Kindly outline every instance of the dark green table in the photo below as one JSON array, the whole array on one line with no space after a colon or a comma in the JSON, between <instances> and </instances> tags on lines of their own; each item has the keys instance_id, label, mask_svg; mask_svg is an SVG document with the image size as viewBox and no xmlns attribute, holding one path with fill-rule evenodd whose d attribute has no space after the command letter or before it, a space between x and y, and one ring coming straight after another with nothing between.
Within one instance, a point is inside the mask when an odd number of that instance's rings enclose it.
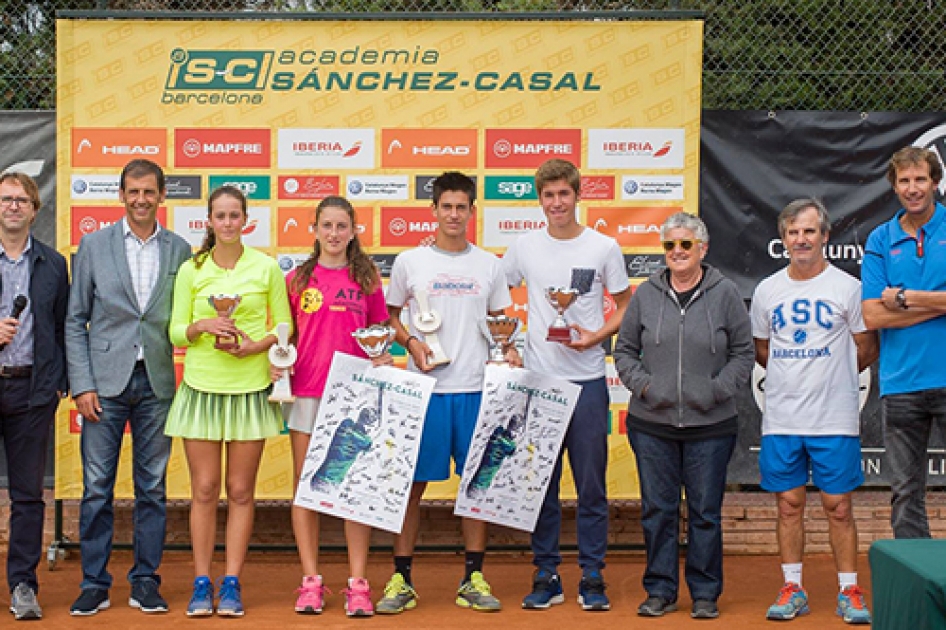
<instances>
[{"instance_id":1,"label":"dark green table","mask_svg":"<svg viewBox=\"0 0 946 630\"><path fill-rule=\"evenodd\" d=\"M878 540L870 547L869 556L872 580L873 626L874 630L946 630L946 540L917 539L913 540Z\"/></svg>"}]
</instances>

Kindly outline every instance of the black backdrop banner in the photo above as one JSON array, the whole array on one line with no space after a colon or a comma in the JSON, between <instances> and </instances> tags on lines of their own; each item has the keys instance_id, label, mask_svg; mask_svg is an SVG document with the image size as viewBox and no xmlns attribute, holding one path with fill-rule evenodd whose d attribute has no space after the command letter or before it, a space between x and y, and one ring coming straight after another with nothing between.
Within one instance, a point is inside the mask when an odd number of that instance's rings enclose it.
<instances>
[{"instance_id":1,"label":"black backdrop banner","mask_svg":"<svg viewBox=\"0 0 946 630\"><path fill-rule=\"evenodd\" d=\"M892 217L900 206L886 179L887 164L894 151L909 145L925 146L946 157L946 114L931 114L815 112L703 111L701 136L700 214L708 226L711 241L707 260L736 282L747 301L760 280L788 264L777 231L777 215L793 198L816 197L825 203L833 222L827 254L831 261L859 279L863 247L872 228ZM751 387L739 395L740 438L729 472L730 483L758 484L757 450L760 438L761 412L755 399L765 385L758 369ZM862 415L862 464L868 485L888 485L884 456L881 416L874 369ZM930 485L946 486L946 463L942 435L934 435L929 455L928 474Z\"/></svg>"}]
</instances>

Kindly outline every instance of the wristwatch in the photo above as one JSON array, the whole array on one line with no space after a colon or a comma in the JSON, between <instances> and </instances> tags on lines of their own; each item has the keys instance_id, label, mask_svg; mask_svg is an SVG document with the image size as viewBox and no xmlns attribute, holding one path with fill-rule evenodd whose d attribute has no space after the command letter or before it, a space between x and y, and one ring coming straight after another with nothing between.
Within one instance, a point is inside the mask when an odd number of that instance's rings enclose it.
<instances>
[{"instance_id":1,"label":"wristwatch","mask_svg":"<svg viewBox=\"0 0 946 630\"><path fill-rule=\"evenodd\" d=\"M907 302L905 294L905 288L900 288L895 296L895 300L897 304L901 309L905 310L909 309L908 308Z\"/></svg>"}]
</instances>

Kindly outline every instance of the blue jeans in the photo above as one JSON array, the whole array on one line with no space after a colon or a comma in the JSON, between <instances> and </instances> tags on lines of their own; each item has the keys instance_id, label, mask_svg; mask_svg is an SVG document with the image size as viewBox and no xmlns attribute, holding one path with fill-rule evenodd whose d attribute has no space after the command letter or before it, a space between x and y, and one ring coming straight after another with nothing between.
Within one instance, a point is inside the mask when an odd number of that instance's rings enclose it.
<instances>
[{"instance_id":1,"label":"blue jeans","mask_svg":"<svg viewBox=\"0 0 946 630\"><path fill-rule=\"evenodd\" d=\"M99 422L84 421L81 434L84 491L80 506L80 544L83 574L81 588L111 588L112 577L107 570L113 539L114 512L113 508L114 488L126 419L131 427L135 502L133 521L134 562L128 574L129 581L133 583L146 577L161 582L156 573L162 558L166 529L166 472L172 440L163 433L171 399L158 399L152 390L145 369L138 363L123 393L116 397L99 399L102 409Z\"/></svg>"},{"instance_id":2,"label":"blue jeans","mask_svg":"<svg viewBox=\"0 0 946 630\"><path fill-rule=\"evenodd\" d=\"M929 438L933 422L939 423L941 431L946 431L946 389L939 388L930 390L885 396L883 400L884 436L886 455L892 494L891 503L891 522L895 538L931 538L925 502L926 494Z\"/></svg>"},{"instance_id":3,"label":"blue jeans","mask_svg":"<svg viewBox=\"0 0 946 630\"><path fill-rule=\"evenodd\" d=\"M560 452L558 456L531 540L535 567L555 571L562 560L559 548L561 521L560 487L563 451L567 450L578 498L577 519L578 565L585 571L603 569L607 545L609 509L606 492L606 474L608 455L608 393L605 378L577 383L582 389Z\"/></svg>"},{"instance_id":4,"label":"blue jeans","mask_svg":"<svg viewBox=\"0 0 946 630\"><path fill-rule=\"evenodd\" d=\"M692 599L716 601L723 590L721 509L725 487L727 466L736 442L735 436L689 441L682 441L659 438L629 428L628 437L636 458L640 484L642 505L642 521L647 559L643 585L649 596L658 596L672 602L677 601L679 580L679 556L678 541L681 488L685 489L688 513L688 546L685 565L685 576Z\"/></svg>"}]
</instances>

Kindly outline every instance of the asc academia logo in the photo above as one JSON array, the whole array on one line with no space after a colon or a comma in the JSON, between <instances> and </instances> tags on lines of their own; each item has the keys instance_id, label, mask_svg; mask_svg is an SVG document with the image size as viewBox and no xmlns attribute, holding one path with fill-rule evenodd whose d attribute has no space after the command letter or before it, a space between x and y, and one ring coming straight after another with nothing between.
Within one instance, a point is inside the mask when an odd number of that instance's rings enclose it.
<instances>
[{"instance_id":1,"label":"asc academia logo","mask_svg":"<svg viewBox=\"0 0 946 630\"><path fill-rule=\"evenodd\" d=\"M190 50L176 47L170 54L170 61L167 79L161 98L162 104L193 105L208 105L213 106L246 104L257 105L263 102L263 92L267 85L275 55L275 51Z\"/></svg>"}]
</instances>

